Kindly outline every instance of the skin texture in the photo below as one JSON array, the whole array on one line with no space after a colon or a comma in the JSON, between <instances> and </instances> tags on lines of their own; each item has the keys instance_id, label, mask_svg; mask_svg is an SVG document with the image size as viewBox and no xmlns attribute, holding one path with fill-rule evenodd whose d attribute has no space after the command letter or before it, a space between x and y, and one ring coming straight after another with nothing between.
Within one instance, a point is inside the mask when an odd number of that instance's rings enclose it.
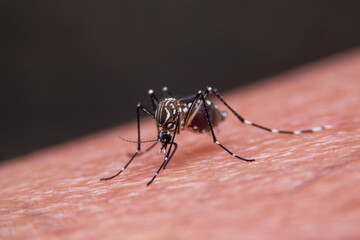
<instances>
[{"instance_id":1,"label":"skin texture","mask_svg":"<svg viewBox=\"0 0 360 240\"><path fill-rule=\"evenodd\" d=\"M175 138L180 147L171 162L150 187L145 186L163 161L163 155L158 153L159 146L138 158L119 176L109 181L98 181L102 177L108 177L121 169L137 146L118 139L117 135L136 140L136 126L135 122L43 150L3 163L0 168L0 239L237 239L360 239L360 233L360 73L360 50L355 51L298 69L255 85L221 94L225 100L241 115L254 122L273 128L294 130L331 124L334 128L313 134L287 135L270 133L241 123L228 112L228 118L216 128L218 140L238 155L248 158L256 158L255 162L248 163L232 157L212 142L211 134L197 134L190 132L183 132ZM143 140L155 138L155 123L150 119L141 119ZM221 110L226 108L217 102Z\"/></svg>"}]
</instances>

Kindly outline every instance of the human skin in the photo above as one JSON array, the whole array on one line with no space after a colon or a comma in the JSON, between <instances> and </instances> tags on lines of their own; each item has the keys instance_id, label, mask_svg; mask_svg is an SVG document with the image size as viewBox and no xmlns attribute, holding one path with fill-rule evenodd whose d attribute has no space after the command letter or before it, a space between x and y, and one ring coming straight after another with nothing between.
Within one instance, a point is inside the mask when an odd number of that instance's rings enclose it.
<instances>
[{"instance_id":1,"label":"human skin","mask_svg":"<svg viewBox=\"0 0 360 240\"><path fill-rule=\"evenodd\" d=\"M136 140L136 122L134 122L7 161L0 166L0 239L213 239L360 239L360 233L360 74L360 49L300 68L251 86L220 94L236 111L250 121L278 129L293 130L332 124L333 128L311 134L290 135L270 133L241 123L228 111L228 117L215 131L219 141L235 153L246 158L256 158L255 162L247 162L234 158L212 142L211 134L198 134L185 130L175 137L179 147L170 163L148 188L146 185L163 161L164 156L158 153L158 147L136 159L120 176L108 181L98 181L103 177L107 177L117 172L129 160L129 153L135 153L136 145L120 140L118 136ZM156 135L154 120L146 118L141 121L142 139L153 139ZM224 106L217 102L220 109L226 110Z\"/></svg>"}]
</instances>

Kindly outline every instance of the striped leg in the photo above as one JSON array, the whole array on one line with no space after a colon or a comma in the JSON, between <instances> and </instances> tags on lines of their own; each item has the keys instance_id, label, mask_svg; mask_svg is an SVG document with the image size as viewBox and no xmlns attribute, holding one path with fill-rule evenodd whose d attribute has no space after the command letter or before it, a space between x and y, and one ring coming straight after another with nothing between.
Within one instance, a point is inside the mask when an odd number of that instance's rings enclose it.
<instances>
[{"instance_id":1,"label":"striped leg","mask_svg":"<svg viewBox=\"0 0 360 240\"><path fill-rule=\"evenodd\" d=\"M141 150L138 154L138 156L140 156L148 152L154 148L157 144L158 143L160 142L156 141L147 148L145 150ZM131 157L133 154L132 153L128 153L129 156ZM143 143L142 141L141 143Z\"/></svg>"},{"instance_id":2,"label":"striped leg","mask_svg":"<svg viewBox=\"0 0 360 240\"><path fill-rule=\"evenodd\" d=\"M171 152L170 156L168 160L163 167L163 169L167 169L166 168L172 158L178 147L178 144L174 142L173 145L174 145L174 149L172 153Z\"/></svg>"},{"instance_id":3,"label":"striped leg","mask_svg":"<svg viewBox=\"0 0 360 240\"><path fill-rule=\"evenodd\" d=\"M199 93L198 93L203 103L207 119L209 126L213 139L214 143L215 143L231 155L233 155L232 156L245 161L253 161L256 159L247 159L239 156L235 154L228 149L220 143L217 139L213 130L212 124L209 115L207 107L205 100L205 98L208 94L211 91L207 90L203 93L200 90ZM197 98L193 101L195 102L198 100Z\"/></svg>"},{"instance_id":4,"label":"striped leg","mask_svg":"<svg viewBox=\"0 0 360 240\"><path fill-rule=\"evenodd\" d=\"M154 118L154 115L143 106L139 103L137 106L137 119L138 135L138 139L137 144L138 144L136 152L135 152L125 166L119 171L114 175L106 178L102 178L99 180L109 180L117 176L123 172L130 164L133 160L141 151L141 146L140 127L140 114L139 110L141 110L148 114L149 115Z\"/></svg>"},{"instance_id":5,"label":"striped leg","mask_svg":"<svg viewBox=\"0 0 360 240\"><path fill-rule=\"evenodd\" d=\"M166 167L168 161L170 160L177 148L177 144L174 141L180 121L180 114L178 114L177 119L177 120L174 131L172 139L170 143L169 149L168 149L164 160L160 167L153 177L147 184L148 187L155 179L161 170L162 169ZM172 148L172 146L175 145L175 150L170 155Z\"/></svg>"},{"instance_id":6,"label":"striped leg","mask_svg":"<svg viewBox=\"0 0 360 240\"><path fill-rule=\"evenodd\" d=\"M213 93L229 110L243 123L268 131L268 132L286 134L293 134L312 133L318 131L319 131L332 128L332 126L328 125L323 126L319 127L311 128L312 129L298 130L291 131L289 130L279 130L266 127L257 124L245 119L232 109L223 99L217 91L216 89L211 89L213 88L209 87L208 86L207 91Z\"/></svg>"}]
</instances>

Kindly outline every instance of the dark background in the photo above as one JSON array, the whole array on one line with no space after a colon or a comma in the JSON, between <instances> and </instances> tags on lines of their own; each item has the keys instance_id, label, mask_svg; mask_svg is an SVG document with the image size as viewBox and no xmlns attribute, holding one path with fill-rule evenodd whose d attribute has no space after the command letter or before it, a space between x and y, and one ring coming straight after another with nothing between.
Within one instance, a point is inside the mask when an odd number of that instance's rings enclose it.
<instances>
[{"instance_id":1,"label":"dark background","mask_svg":"<svg viewBox=\"0 0 360 240\"><path fill-rule=\"evenodd\" d=\"M51 145L135 119L135 108L138 101L147 102L148 98L146 93L149 88L160 90L161 86L166 85L179 95L189 95L209 85L225 90L243 85L311 61L319 59L360 45L360 1L290 1L286 0L274 1L168 1L74 1L0 1L0 88L1 104L0 160L27 153L39 148Z\"/></svg>"}]
</instances>

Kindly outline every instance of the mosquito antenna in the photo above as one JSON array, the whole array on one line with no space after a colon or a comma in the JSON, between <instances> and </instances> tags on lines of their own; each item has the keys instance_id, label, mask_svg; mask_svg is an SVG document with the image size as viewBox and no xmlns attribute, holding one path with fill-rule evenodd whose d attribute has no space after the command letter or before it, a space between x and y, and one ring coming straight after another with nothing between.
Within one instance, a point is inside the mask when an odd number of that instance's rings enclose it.
<instances>
[{"instance_id":1,"label":"mosquito antenna","mask_svg":"<svg viewBox=\"0 0 360 240\"><path fill-rule=\"evenodd\" d=\"M132 143L138 143L138 141L132 140L127 139L120 136L117 136L124 141ZM159 140L157 139L153 139L149 140L141 140L140 143L156 142Z\"/></svg>"}]
</instances>

